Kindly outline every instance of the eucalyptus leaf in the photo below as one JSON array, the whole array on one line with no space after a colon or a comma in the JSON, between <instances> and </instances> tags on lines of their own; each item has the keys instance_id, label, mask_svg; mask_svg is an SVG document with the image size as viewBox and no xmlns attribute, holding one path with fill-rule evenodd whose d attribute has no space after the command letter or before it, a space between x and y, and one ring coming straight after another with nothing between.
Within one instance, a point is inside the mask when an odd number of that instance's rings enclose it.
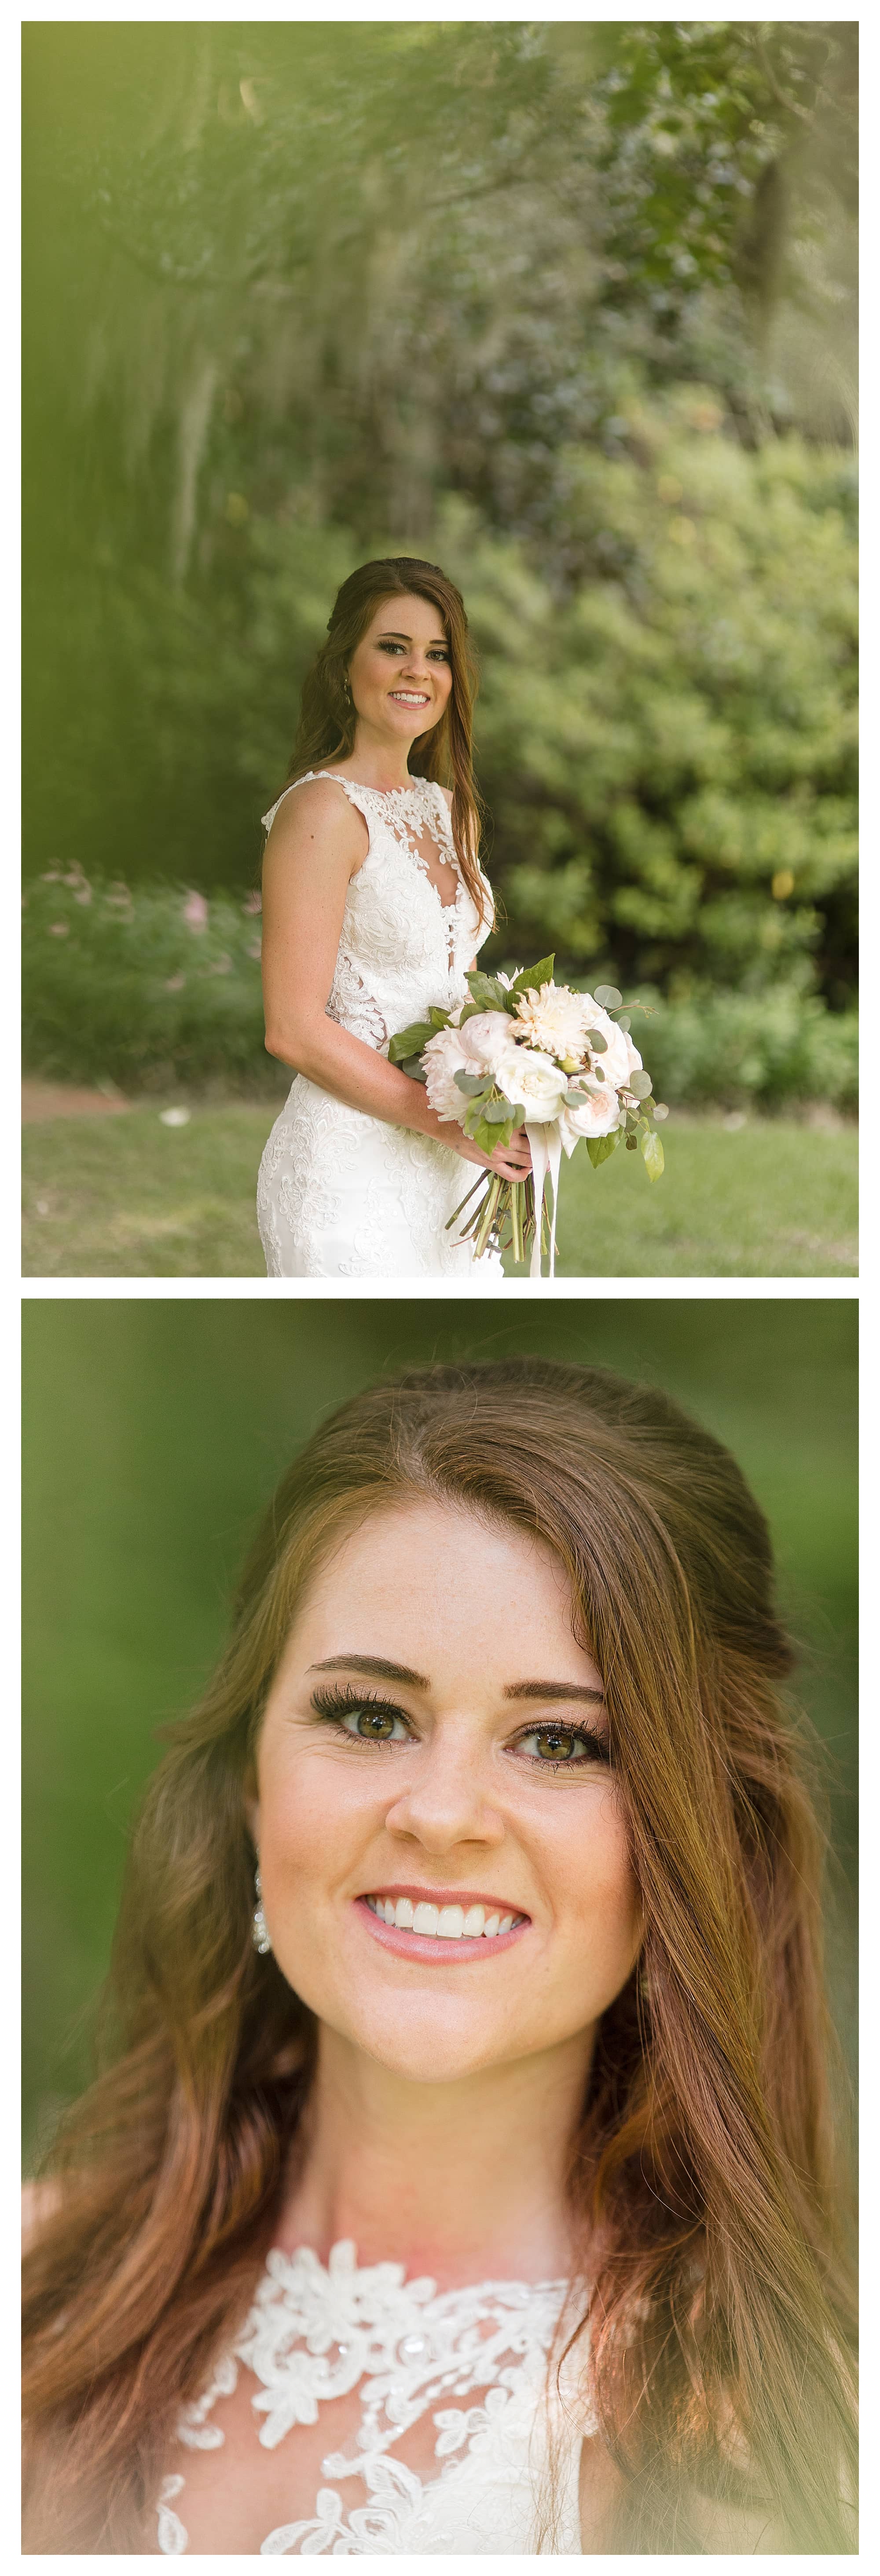
<instances>
[{"instance_id":1,"label":"eucalyptus leaf","mask_svg":"<svg viewBox=\"0 0 880 2576\"><path fill-rule=\"evenodd\" d=\"M619 1013L617 1016L617 1025L623 1033L629 1034L631 1029L631 1020L628 1013Z\"/></svg>"},{"instance_id":2,"label":"eucalyptus leaf","mask_svg":"<svg viewBox=\"0 0 880 2576\"><path fill-rule=\"evenodd\" d=\"M485 1104L484 1114L486 1121L491 1124L505 1123L512 1115L512 1107L504 1098L494 1101L490 1100Z\"/></svg>"},{"instance_id":3,"label":"eucalyptus leaf","mask_svg":"<svg viewBox=\"0 0 880 2576\"><path fill-rule=\"evenodd\" d=\"M608 1041L604 1034L599 1029L593 1029L587 1032L586 1042L594 1053L603 1053L607 1051Z\"/></svg>"},{"instance_id":4,"label":"eucalyptus leaf","mask_svg":"<svg viewBox=\"0 0 880 2576\"><path fill-rule=\"evenodd\" d=\"M618 988L608 985L596 985L594 992L594 997L599 1006L608 1009L616 1009L622 1004L622 996Z\"/></svg>"},{"instance_id":5,"label":"eucalyptus leaf","mask_svg":"<svg viewBox=\"0 0 880 2576\"><path fill-rule=\"evenodd\" d=\"M647 1099L651 1094L652 1090L651 1076L646 1071L636 1071L628 1079L628 1087L639 1100Z\"/></svg>"},{"instance_id":6,"label":"eucalyptus leaf","mask_svg":"<svg viewBox=\"0 0 880 2576\"><path fill-rule=\"evenodd\" d=\"M646 1169L651 1180L660 1177L664 1169L664 1153L662 1140L650 1129L641 1139L641 1149Z\"/></svg>"},{"instance_id":7,"label":"eucalyptus leaf","mask_svg":"<svg viewBox=\"0 0 880 2576\"><path fill-rule=\"evenodd\" d=\"M656 1103L654 1109L654 1116L655 1120L664 1120L668 1117L669 1113L668 1105L663 1103Z\"/></svg>"},{"instance_id":8,"label":"eucalyptus leaf","mask_svg":"<svg viewBox=\"0 0 880 2576\"><path fill-rule=\"evenodd\" d=\"M486 1092L491 1086L486 1077L462 1069L456 1071L454 1077L455 1085L461 1092L470 1097Z\"/></svg>"},{"instance_id":9,"label":"eucalyptus leaf","mask_svg":"<svg viewBox=\"0 0 880 2576\"><path fill-rule=\"evenodd\" d=\"M405 1060L400 1067L408 1077L426 1085L427 1075L420 1056L414 1056Z\"/></svg>"},{"instance_id":10,"label":"eucalyptus leaf","mask_svg":"<svg viewBox=\"0 0 880 2576\"><path fill-rule=\"evenodd\" d=\"M589 1094L582 1090L570 1089L564 1096L564 1105L572 1109L580 1106L589 1098Z\"/></svg>"}]
</instances>

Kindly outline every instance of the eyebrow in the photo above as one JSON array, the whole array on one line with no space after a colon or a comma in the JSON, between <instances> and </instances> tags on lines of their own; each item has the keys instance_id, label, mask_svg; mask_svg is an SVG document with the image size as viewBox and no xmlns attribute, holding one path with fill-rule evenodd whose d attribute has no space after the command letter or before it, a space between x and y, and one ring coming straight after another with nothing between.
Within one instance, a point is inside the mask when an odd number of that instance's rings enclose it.
<instances>
[{"instance_id":1,"label":"eyebrow","mask_svg":"<svg viewBox=\"0 0 880 2576\"><path fill-rule=\"evenodd\" d=\"M381 1658L354 1653L338 1655L315 1664L308 1669L312 1672L333 1672L356 1670L371 1677L399 1683L426 1691L430 1689L430 1679L412 1669ZM506 1699L529 1702L550 1701L560 1703L576 1701L602 1705L604 1698L603 1690L571 1683L537 1680L506 1685L503 1695Z\"/></svg>"},{"instance_id":2,"label":"eyebrow","mask_svg":"<svg viewBox=\"0 0 880 2576\"><path fill-rule=\"evenodd\" d=\"M390 639L412 642L413 638L404 630L380 630L380 639L384 637ZM434 645L441 644L447 649L450 641L445 634L431 639L426 649L432 649Z\"/></svg>"},{"instance_id":3,"label":"eyebrow","mask_svg":"<svg viewBox=\"0 0 880 2576\"><path fill-rule=\"evenodd\" d=\"M400 1683L427 1691L431 1687L428 1678L409 1668L381 1658L354 1653L338 1655L315 1664L308 1668L311 1672L330 1672L354 1669L371 1677Z\"/></svg>"}]
</instances>

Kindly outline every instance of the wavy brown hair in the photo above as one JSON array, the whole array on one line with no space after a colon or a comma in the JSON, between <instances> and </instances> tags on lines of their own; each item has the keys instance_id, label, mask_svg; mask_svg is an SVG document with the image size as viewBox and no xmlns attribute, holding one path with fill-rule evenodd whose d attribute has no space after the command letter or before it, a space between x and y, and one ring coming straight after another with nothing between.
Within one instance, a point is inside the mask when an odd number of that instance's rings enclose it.
<instances>
[{"instance_id":1,"label":"wavy brown hair","mask_svg":"<svg viewBox=\"0 0 880 2576\"><path fill-rule=\"evenodd\" d=\"M288 777L290 781L352 754L357 717L347 686L350 661L379 604L390 597L416 595L433 604L441 618L450 649L452 687L441 720L412 744L409 761L411 771L452 789L451 827L460 869L482 919L487 916L487 892L479 870L479 852L483 810L473 771L472 734L474 701L478 683L477 663L461 592L441 569L420 559L401 557L375 560L357 568L340 587L328 623L327 635L307 673L302 688L300 718Z\"/></svg>"},{"instance_id":2,"label":"wavy brown hair","mask_svg":"<svg viewBox=\"0 0 880 2576\"><path fill-rule=\"evenodd\" d=\"M408 1495L446 1499L541 1538L570 1575L576 1628L603 1673L612 1748L647 1925L639 1966L602 2020L570 2169L570 2196L585 2248L572 2332L583 2338L585 2394L595 2404L620 2496L607 2547L700 2555L700 2498L768 2513L791 2552L851 2552L853 2473L852 2315L845 2219L827 2071L831 2039L821 1972L820 1835L800 1729L785 1694L793 1654L776 1612L768 1528L730 1454L666 1398L600 1370L516 1359L405 1374L360 1394L317 1431L278 1488L241 1581L228 1645L202 1705L171 1733L134 1835L112 1966L101 2073L67 2118L44 2169L55 2179L26 2268L26 2408L30 2427L29 2550L98 2554L135 2548L181 2404L195 2397L248 2302L271 2239L314 2055L314 2023L275 1963L252 1949L253 1855L242 1808L263 1709L304 1585L341 1534L375 1508Z\"/></svg>"}]
</instances>

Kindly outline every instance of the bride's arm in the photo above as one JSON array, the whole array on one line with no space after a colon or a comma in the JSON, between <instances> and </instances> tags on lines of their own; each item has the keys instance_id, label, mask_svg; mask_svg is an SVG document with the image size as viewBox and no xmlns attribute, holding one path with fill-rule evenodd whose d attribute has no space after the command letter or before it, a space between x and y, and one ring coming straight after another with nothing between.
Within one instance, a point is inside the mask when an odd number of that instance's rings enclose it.
<instances>
[{"instance_id":1,"label":"bride's arm","mask_svg":"<svg viewBox=\"0 0 880 2576\"><path fill-rule=\"evenodd\" d=\"M264 859L262 967L267 1050L347 1105L386 1122L436 1139L468 1160L512 1178L522 1177L522 1152L514 1138L507 1153L498 1151L489 1159L453 1124L441 1122L430 1106L424 1088L327 1016L326 1007L334 975L348 884L365 855L366 824L331 780L305 783L283 801L269 832Z\"/></svg>"}]
</instances>

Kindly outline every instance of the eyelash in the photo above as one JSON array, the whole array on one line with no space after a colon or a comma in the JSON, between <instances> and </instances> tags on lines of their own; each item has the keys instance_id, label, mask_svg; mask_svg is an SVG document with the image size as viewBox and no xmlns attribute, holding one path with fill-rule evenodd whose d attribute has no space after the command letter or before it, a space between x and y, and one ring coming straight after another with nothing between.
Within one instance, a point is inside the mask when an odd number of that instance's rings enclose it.
<instances>
[{"instance_id":1,"label":"eyelash","mask_svg":"<svg viewBox=\"0 0 880 2576\"><path fill-rule=\"evenodd\" d=\"M404 648L392 640L382 640L378 648L390 654L397 654L402 652ZM450 656L447 648L429 648L429 658L440 658L442 662L448 666L450 661Z\"/></svg>"},{"instance_id":2,"label":"eyelash","mask_svg":"<svg viewBox=\"0 0 880 2576\"><path fill-rule=\"evenodd\" d=\"M357 1690L347 1684L341 1689L314 1692L312 1700L313 1711L323 1723L333 1726L348 1741L369 1749L370 1739L355 1735L343 1722L345 1716L367 1708L410 1727L410 1722L403 1710L374 1693ZM533 1735L558 1731L574 1739L583 1749L586 1758L583 1762L556 1760L533 1754L524 1757L534 1768L554 1774L589 1767L592 1762L609 1765L610 1757L606 1743L592 1730L583 1726L563 1724L554 1725L552 1721L539 1728L529 1728L515 1741L523 1745ZM388 1750L393 1739L373 1738L373 1749Z\"/></svg>"}]
</instances>

